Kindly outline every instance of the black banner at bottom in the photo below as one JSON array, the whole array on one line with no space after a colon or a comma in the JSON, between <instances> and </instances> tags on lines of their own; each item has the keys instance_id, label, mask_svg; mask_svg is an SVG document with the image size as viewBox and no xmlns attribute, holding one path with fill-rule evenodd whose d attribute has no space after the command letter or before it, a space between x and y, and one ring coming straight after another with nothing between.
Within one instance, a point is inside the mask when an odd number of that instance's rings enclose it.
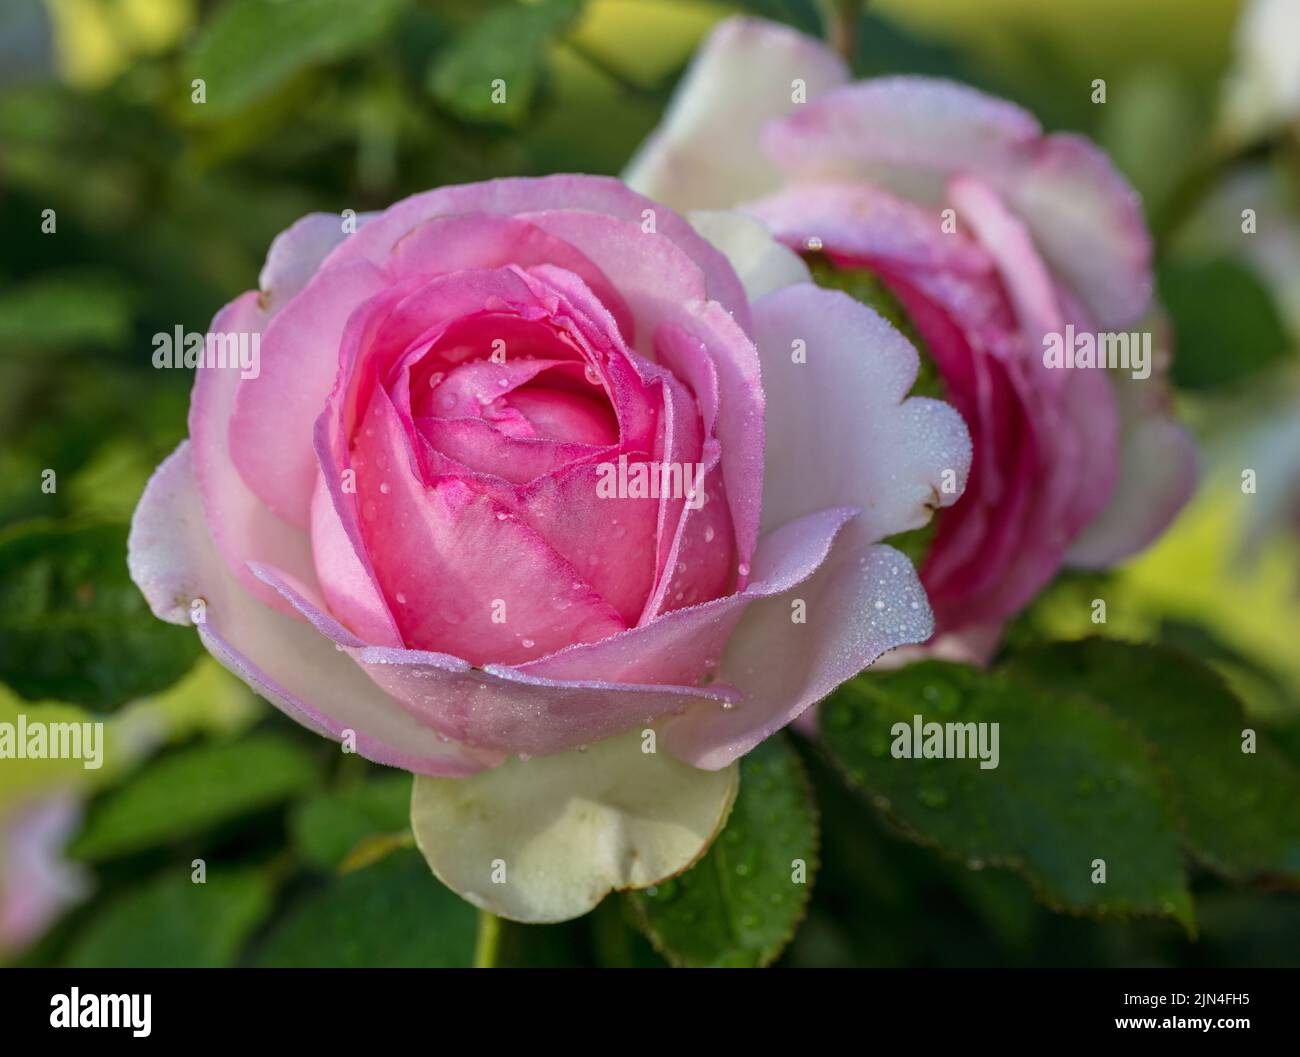
<instances>
[{"instance_id":1,"label":"black banner at bottom","mask_svg":"<svg viewBox=\"0 0 1300 1057\"><path fill-rule=\"evenodd\" d=\"M720 1044L760 1033L768 1044L780 1036L815 1046L854 1037L868 1047L902 1032L929 1046L947 1039L969 1042L973 1033L988 1042L1133 1038L1139 1045L1204 1038L1221 1045L1293 1041L1298 1026L1295 970L804 970L699 975L643 971L635 981L616 971L460 970L13 970L0 977L0 1004L7 1052L14 1043L46 1045L66 1039L91 1046L111 1038L142 1044L198 1042L206 1047L274 1038L310 1045L375 1047L382 1039L457 1038L493 1046L508 1038L552 1045L558 1028L613 1042L632 1028L638 1036L681 1045L705 1031ZM608 1024L619 1034L594 1037Z\"/></svg>"}]
</instances>

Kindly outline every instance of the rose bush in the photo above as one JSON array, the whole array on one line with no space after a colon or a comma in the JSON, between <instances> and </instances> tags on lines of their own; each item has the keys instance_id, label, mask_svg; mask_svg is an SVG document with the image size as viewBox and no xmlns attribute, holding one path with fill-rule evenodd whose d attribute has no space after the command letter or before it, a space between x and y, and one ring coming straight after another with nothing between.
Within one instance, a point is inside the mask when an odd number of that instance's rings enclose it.
<instances>
[{"instance_id":1,"label":"rose bush","mask_svg":"<svg viewBox=\"0 0 1300 1057\"><path fill-rule=\"evenodd\" d=\"M1065 332L1129 331L1145 318L1151 305L1151 246L1136 196L1100 150L1078 135L1045 135L1029 112L956 83L909 75L852 83L843 61L825 46L783 26L739 17L721 23L696 56L660 129L647 141L625 174L631 186L679 209L739 208L763 221L778 239L846 276L866 272L883 284L921 335L949 397L969 424L976 454L965 496L940 517L921 572L938 624L935 648L974 660L988 658L1004 626L1065 564L1102 567L1138 551L1159 534L1187 500L1196 474L1190 436L1171 419L1163 374L1168 355L1158 348L1155 370L1146 380L1091 369L1051 370L1043 364L1044 337Z\"/></svg>"},{"instance_id":2,"label":"rose bush","mask_svg":"<svg viewBox=\"0 0 1300 1057\"><path fill-rule=\"evenodd\" d=\"M715 212L687 220L611 179L560 175L445 188L417 195L346 228L336 215L308 215L273 242L259 285L218 312L211 332L260 336L260 371L199 367L186 440L155 473L134 516L130 571L159 618L195 625L215 657L293 718L375 760L417 773L412 816L419 845L440 877L471 900L521 920L557 920L584 912L612 888L647 886L686 867L709 845L736 794L735 760L890 648L927 639L932 616L911 563L880 539L923 525L936 507L956 500L970 465L970 438L957 412L938 400L907 396L918 371L918 355L896 330L847 295L811 285L805 265L748 218Z\"/></svg>"}]
</instances>

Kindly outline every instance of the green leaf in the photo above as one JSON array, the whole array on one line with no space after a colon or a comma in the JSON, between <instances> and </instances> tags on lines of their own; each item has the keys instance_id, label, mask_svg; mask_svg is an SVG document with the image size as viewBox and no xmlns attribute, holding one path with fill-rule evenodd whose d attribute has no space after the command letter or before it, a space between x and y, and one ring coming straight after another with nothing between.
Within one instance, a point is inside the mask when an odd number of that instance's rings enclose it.
<instances>
[{"instance_id":1,"label":"green leaf","mask_svg":"<svg viewBox=\"0 0 1300 1057\"><path fill-rule=\"evenodd\" d=\"M103 278L68 276L33 280L0 292L0 346L8 352L56 350L89 346L96 348L117 347L125 343L131 324L131 311L127 295L120 284Z\"/></svg>"},{"instance_id":2,"label":"green leaf","mask_svg":"<svg viewBox=\"0 0 1300 1057\"><path fill-rule=\"evenodd\" d=\"M264 809L312 785L316 771L310 755L300 745L279 735L264 733L231 742L199 745L161 758L142 768L131 780L92 808L84 830L69 849L72 856L88 860L110 859L194 835L220 822Z\"/></svg>"},{"instance_id":3,"label":"green leaf","mask_svg":"<svg viewBox=\"0 0 1300 1057\"><path fill-rule=\"evenodd\" d=\"M69 967L138 968L149 967L224 967L233 964L245 939L270 908L273 888L265 872L243 867L237 870L211 871L205 883L194 883L189 870L170 871L139 887L135 887L110 902L81 932L63 961Z\"/></svg>"},{"instance_id":4,"label":"green leaf","mask_svg":"<svg viewBox=\"0 0 1300 1057\"><path fill-rule=\"evenodd\" d=\"M435 58L428 75L429 88L436 99L455 116L465 120L517 126L524 121L545 73L547 46L573 24L582 8L582 0L539 0L529 3L511 3L491 12L467 28L450 46Z\"/></svg>"},{"instance_id":5,"label":"green leaf","mask_svg":"<svg viewBox=\"0 0 1300 1057\"><path fill-rule=\"evenodd\" d=\"M411 777L406 774L390 774L343 789L326 792L304 801L295 808L290 820L290 833L295 846L305 860L315 866L328 870L337 869L360 842L375 835L408 832L411 795Z\"/></svg>"},{"instance_id":6,"label":"green leaf","mask_svg":"<svg viewBox=\"0 0 1300 1057\"><path fill-rule=\"evenodd\" d=\"M201 651L196 634L153 618L142 595L129 578L126 563L126 526L113 524L80 527L60 526L41 521L25 523L0 536L0 678L29 699L54 699L106 708L171 685L189 669Z\"/></svg>"},{"instance_id":7,"label":"green leaf","mask_svg":"<svg viewBox=\"0 0 1300 1057\"><path fill-rule=\"evenodd\" d=\"M296 75L309 68L348 57L368 49L391 29L405 0L231 0L219 8L208 23L190 55L187 66L186 93L194 79L204 79L206 102L192 105L196 116L202 120L227 117L272 93Z\"/></svg>"},{"instance_id":8,"label":"green leaf","mask_svg":"<svg viewBox=\"0 0 1300 1057\"><path fill-rule=\"evenodd\" d=\"M742 760L740 791L725 829L699 863L675 879L627 897L652 943L673 965L696 967L759 967L771 963L789 941L806 910L817 859L817 813L801 760L783 737L769 738ZM799 862L803 864L802 881L793 879Z\"/></svg>"},{"instance_id":9,"label":"green leaf","mask_svg":"<svg viewBox=\"0 0 1300 1057\"><path fill-rule=\"evenodd\" d=\"M1183 821L1189 851L1210 867L1234 880L1273 877L1300 883L1300 772L1265 738L1257 735L1254 753L1243 752L1243 731L1257 726L1243 715L1239 702L1212 669L1174 650L1095 639L1036 648L1013 657L1006 671L1058 695L1074 695L1088 700L1126 722L1153 747Z\"/></svg>"},{"instance_id":10,"label":"green leaf","mask_svg":"<svg viewBox=\"0 0 1300 1057\"><path fill-rule=\"evenodd\" d=\"M1190 389L1208 388L1236 382L1260 371L1286 357L1291 342L1269 292L1248 267L1232 259L1222 258L1206 261L1170 261L1161 267L1158 274L1159 297L1173 321L1175 334L1172 378L1178 386Z\"/></svg>"},{"instance_id":11,"label":"green leaf","mask_svg":"<svg viewBox=\"0 0 1300 1057\"><path fill-rule=\"evenodd\" d=\"M400 850L371 866L335 879L302 899L271 934L258 960L261 965L283 967L466 967L472 964L477 922L476 910L434 879L418 850Z\"/></svg>"},{"instance_id":12,"label":"green leaf","mask_svg":"<svg viewBox=\"0 0 1300 1057\"><path fill-rule=\"evenodd\" d=\"M1021 870L1043 902L1055 908L1098 915L1165 914L1192 928L1192 908L1173 805L1147 749L1133 731L1089 703L1024 686L999 673L988 673L946 662L927 661L895 671L872 672L847 684L821 709L820 726L828 752L849 780L908 834L978 868L988 864ZM998 766L985 769L978 758L902 758L902 734L919 714L925 724L998 724ZM1106 862L1106 883L1093 883L1095 859Z\"/></svg>"}]
</instances>

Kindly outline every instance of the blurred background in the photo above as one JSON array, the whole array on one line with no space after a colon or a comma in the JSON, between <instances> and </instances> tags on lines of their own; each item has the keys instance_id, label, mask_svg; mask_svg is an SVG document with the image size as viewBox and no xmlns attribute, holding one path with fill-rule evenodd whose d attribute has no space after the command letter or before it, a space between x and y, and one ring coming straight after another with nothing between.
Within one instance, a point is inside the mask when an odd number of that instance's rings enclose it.
<instances>
[{"instance_id":1,"label":"blurred background","mask_svg":"<svg viewBox=\"0 0 1300 1057\"><path fill-rule=\"evenodd\" d=\"M270 239L306 211L372 210L439 184L560 171L617 173L659 117L692 50L717 19L743 9L820 34L817 5L793 0L733 5L671 0L46 0L0 0L0 720L102 718L109 747L100 771L73 761L0 761L0 960L31 965L412 965L468 963L475 912L435 883L405 834L409 777L374 766L298 729L208 660L192 632L155 621L125 573L125 525L151 470L184 436L190 374L151 368L153 333L204 329L218 307L254 284ZM1174 643L1213 663L1300 765L1300 0L1053 0L879 0L862 16L853 63L859 76L908 71L953 77L1024 104L1049 128L1081 130L1102 143L1141 193L1158 243L1159 292L1174 327L1179 408L1203 446L1199 495L1156 548L1107 577L1062 577L1012 630L1025 640L1090 634L1087 600L1105 590L1112 636ZM780 965L1300 965L1300 894L1229 886L1196 873L1197 936L1168 921L1098 922L1054 913L1036 904L1018 875L957 865L898 836L805 753L822 805L822 867L809 916ZM507 927L501 960L508 964L645 965L658 960L613 898L586 919L563 927ZM511 85L507 106L485 106L479 86L499 75ZM1242 470L1256 471L1258 491L1242 492ZM206 80L206 102L193 101L193 78Z\"/></svg>"}]
</instances>

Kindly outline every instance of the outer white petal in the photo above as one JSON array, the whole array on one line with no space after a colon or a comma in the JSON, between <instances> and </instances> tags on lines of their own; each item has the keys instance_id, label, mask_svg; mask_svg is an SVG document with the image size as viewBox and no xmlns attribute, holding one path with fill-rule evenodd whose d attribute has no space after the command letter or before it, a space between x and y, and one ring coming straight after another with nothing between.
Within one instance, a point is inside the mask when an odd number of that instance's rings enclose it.
<instances>
[{"instance_id":1,"label":"outer white petal","mask_svg":"<svg viewBox=\"0 0 1300 1057\"><path fill-rule=\"evenodd\" d=\"M964 488L971 461L971 444L965 424L954 408L936 400L906 396L916 377L920 359L910 343L879 315L846 294L805 284L784 288L755 304L755 328L767 398L765 478L762 524L764 534L795 519L826 508L849 506L862 510L858 523L868 542L924 525L935 509L955 503Z\"/></svg>"},{"instance_id":2,"label":"outer white petal","mask_svg":"<svg viewBox=\"0 0 1300 1057\"><path fill-rule=\"evenodd\" d=\"M842 59L822 44L791 29L759 19L731 18L720 23L701 47L677 89L663 124L644 142L624 173L624 180L635 189L680 211L704 208L725 208L775 190L782 181L760 148L761 133L768 120L796 111L801 83L804 99L811 100L849 80L849 73Z\"/></svg>"},{"instance_id":3,"label":"outer white petal","mask_svg":"<svg viewBox=\"0 0 1300 1057\"><path fill-rule=\"evenodd\" d=\"M737 212L717 210L701 210L690 213L688 218L695 229L726 256L740 278L746 293L751 301L792 284L811 281L810 273L802 258L772 237L761 222Z\"/></svg>"},{"instance_id":4,"label":"outer white petal","mask_svg":"<svg viewBox=\"0 0 1300 1057\"><path fill-rule=\"evenodd\" d=\"M586 914L610 891L651 886L683 871L699 859L724 824L738 789L738 766L718 771L700 771L661 753L642 752L643 734L634 730L581 751L526 760L514 759L491 771L464 780L416 777L412 800L412 824L417 844L437 877L469 901L502 917L529 923L559 922Z\"/></svg>"}]
</instances>

